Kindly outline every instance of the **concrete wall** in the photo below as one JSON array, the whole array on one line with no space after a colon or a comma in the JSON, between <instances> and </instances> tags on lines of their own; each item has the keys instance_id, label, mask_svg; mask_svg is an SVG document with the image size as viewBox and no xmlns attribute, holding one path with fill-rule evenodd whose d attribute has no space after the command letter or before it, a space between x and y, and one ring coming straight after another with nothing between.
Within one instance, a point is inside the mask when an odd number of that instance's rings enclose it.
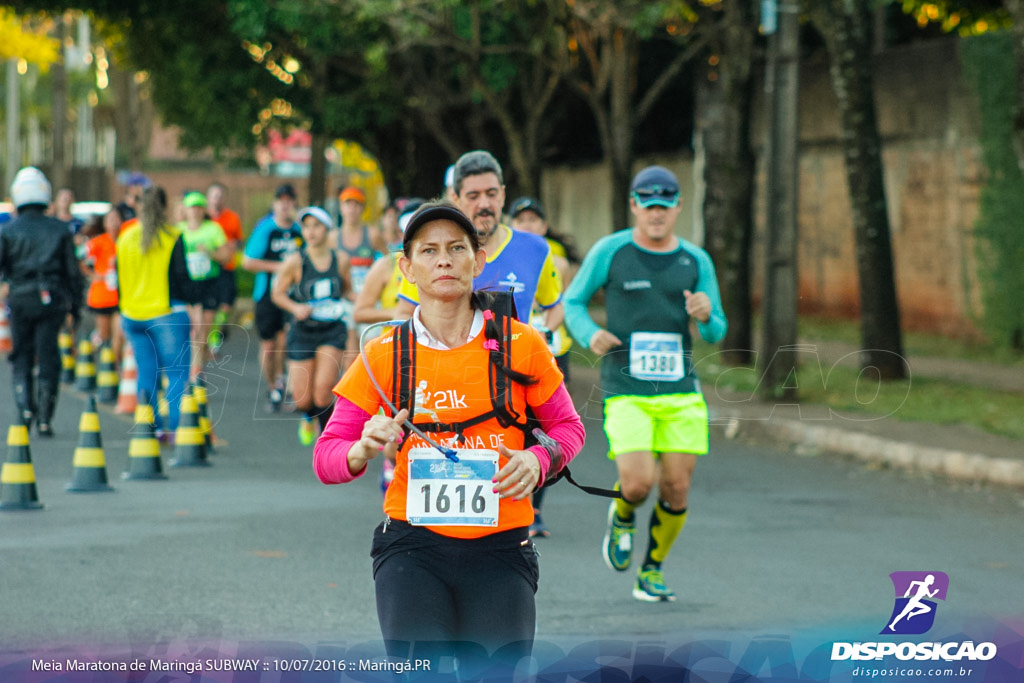
<instances>
[{"instance_id":1,"label":"concrete wall","mask_svg":"<svg viewBox=\"0 0 1024 683\"><path fill-rule=\"evenodd\" d=\"M877 58L876 95L879 125L884 141L885 180L903 328L967 337L979 335L974 323L981 311L973 228L985 174L978 141L979 119L978 104L968 84L962 81L956 38L890 50ZM848 190L839 139L837 110L826 63L805 63L801 69L799 226L800 308L802 312L855 317L860 308ZM583 250L610 231L610 173L605 165L551 168L543 175L542 194L554 225L573 236ZM688 152L637 161L637 169L652 162L666 165L678 173L687 205L698 211L693 199L701 193L695 185L692 154ZM755 262L761 270L764 215L764 172L760 172L755 207ZM756 153L764 166L765 114L761 92L754 120ZM678 226L678 234L702 244L701 220L686 210Z\"/></svg>"}]
</instances>

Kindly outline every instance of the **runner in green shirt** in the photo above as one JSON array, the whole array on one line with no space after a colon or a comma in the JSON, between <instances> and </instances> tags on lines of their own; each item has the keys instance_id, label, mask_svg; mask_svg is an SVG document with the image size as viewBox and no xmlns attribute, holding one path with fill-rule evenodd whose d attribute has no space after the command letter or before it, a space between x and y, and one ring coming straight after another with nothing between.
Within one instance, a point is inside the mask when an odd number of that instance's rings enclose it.
<instances>
[{"instance_id":1,"label":"runner in green shirt","mask_svg":"<svg viewBox=\"0 0 1024 683\"><path fill-rule=\"evenodd\" d=\"M221 226L209 218L206 212L206 198L201 192L190 192L185 195L183 202L187 219L179 224L184 245L187 265L190 278L196 285L196 294L189 307L192 330L193 354L190 377L194 380L202 370L210 356L208 337L219 302L216 283L222 266L231 258L231 248Z\"/></svg>"}]
</instances>

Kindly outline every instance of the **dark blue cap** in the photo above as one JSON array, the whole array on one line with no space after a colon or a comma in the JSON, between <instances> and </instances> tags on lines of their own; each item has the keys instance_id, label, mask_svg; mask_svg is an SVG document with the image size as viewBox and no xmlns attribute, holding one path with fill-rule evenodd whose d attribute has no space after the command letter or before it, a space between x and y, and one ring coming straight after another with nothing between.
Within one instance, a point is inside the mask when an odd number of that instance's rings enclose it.
<instances>
[{"instance_id":1,"label":"dark blue cap","mask_svg":"<svg viewBox=\"0 0 1024 683\"><path fill-rule=\"evenodd\" d=\"M631 190L633 197L641 207L656 206L674 207L679 203L679 184L675 175L665 167L659 166L649 166L637 173L632 182Z\"/></svg>"}]
</instances>

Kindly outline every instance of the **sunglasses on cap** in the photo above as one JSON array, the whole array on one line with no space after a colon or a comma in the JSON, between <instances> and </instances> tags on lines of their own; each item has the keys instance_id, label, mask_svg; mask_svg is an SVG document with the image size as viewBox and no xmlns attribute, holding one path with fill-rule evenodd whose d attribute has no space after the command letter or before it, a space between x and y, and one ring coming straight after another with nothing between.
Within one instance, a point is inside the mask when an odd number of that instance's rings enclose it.
<instances>
[{"instance_id":1,"label":"sunglasses on cap","mask_svg":"<svg viewBox=\"0 0 1024 683\"><path fill-rule=\"evenodd\" d=\"M637 189L633 192L633 196L636 202L644 207L655 205L669 207L673 207L677 205L679 201L679 193L678 188L672 187L659 186L655 185Z\"/></svg>"}]
</instances>

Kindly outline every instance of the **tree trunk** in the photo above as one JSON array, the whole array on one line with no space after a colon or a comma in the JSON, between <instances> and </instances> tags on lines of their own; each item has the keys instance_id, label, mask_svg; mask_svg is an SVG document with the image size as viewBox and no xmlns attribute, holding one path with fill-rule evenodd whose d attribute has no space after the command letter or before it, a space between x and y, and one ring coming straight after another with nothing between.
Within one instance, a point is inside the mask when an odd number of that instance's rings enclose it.
<instances>
[{"instance_id":1,"label":"tree trunk","mask_svg":"<svg viewBox=\"0 0 1024 683\"><path fill-rule=\"evenodd\" d=\"M311 140L311 160L308 193L310 205L323 206L327 193L326 183L327 179L326 170L326 151L330 143L330 136L321 132L313 132Z\"/></svg>"},{"instance_id":2,"label":"tree trunk","mask_svg":"<svg viewBox=\"0 0 1024 683\"><path fill-rule=\"evenodd\" d=\"M883 380L905 379L908 365L904 359L881 155L881 141L877 126L873 86L873 67L871 34L872 18L869 9L839 2L830 4L831 14L825 26L818 24L825 35L832 61L831 71L834 89L839 102L841 132L853 220L861 308L862 368L873 368Z\"/></svg>"},{"instance_id":3,"label":"tree trunk","mask_svg":"<svg viewBox=\"0 0 1024 683\"><path fill-rule=\"evenodd\" d=\"M60 43L60 59L51 67L52 91L53 102L52 106L53 124L52 140L53 162L49 179L55 190L68 184L69 170L71 160L67 146L68 136L68 90L67 67L67 26L62 16L56 22L56 36Z\"/></svg>"},{"instance_id":4,"label":"tree trunk","mask_svg":"<svg viewBox=\"0 0 1024 683\"><path fill-rule=\"evenodd\" d=\"M323 206L328 192L326 185L327 175L326 150L330 142L330 136L324 131L324 121L325 105L329 76L327 64L322 62L314 67L316 76L311 92L312 108L310 174L308 181L308 197L310 205Z\"/></svg>"},{"instance_id":5,"label":"tree trunk","mask_svg":"<svg viewBox=\"0 0 1024 683\"><path fill-rule=\"evenodd\" d=\"M792 5L779 5L778 32L771 37L771 58L767 76L771 108L767 172L767 207L765 249L765 275L760 366L761 379L758 390L761 399L794 401L798 398L798 386L795 373L798 367L797 324L798 269L797 264L799 149L798 105L799 101L799 27L797 14Z\"/></svg>"},{"instance_id":6,"label":"tree trunk","mask_svg":"<svg viewBox=\"0 0 1024 683\"><path fill-rule=\"evenodd\" d=\"M633 155L634 117L633 100L635 85L634 77L637 39L634 32L618 29L612 35L608 57L611 61L611 75L609 93L610 116L606 119L607 127L606 150L611 169L612 219L613 231L624 228L632 224L629 202L630 185L632 177Z\"/></svg>"},{"instance_id":7,"label":"tree trunk","mask_svg":"<svg viewBox=\"0 0 1024 683\"><path fill-rule=\"evenodd\" d=\"M750 6L745 3L732 3L727 8L723 43L715 50L723 56L715 77L702 80L697 93L697 129L702 141L705 155L704 173L705 191L703 214L705 230L705 247L715 264L725 313L729 322L727 334L721 345L723 362L729 365L752 365L754 360L752 324L751 283L751 248L753 237L752 200L756 166L750 140L752 76L752 52L758 23Z\"/></svg>"}]
</instances>

